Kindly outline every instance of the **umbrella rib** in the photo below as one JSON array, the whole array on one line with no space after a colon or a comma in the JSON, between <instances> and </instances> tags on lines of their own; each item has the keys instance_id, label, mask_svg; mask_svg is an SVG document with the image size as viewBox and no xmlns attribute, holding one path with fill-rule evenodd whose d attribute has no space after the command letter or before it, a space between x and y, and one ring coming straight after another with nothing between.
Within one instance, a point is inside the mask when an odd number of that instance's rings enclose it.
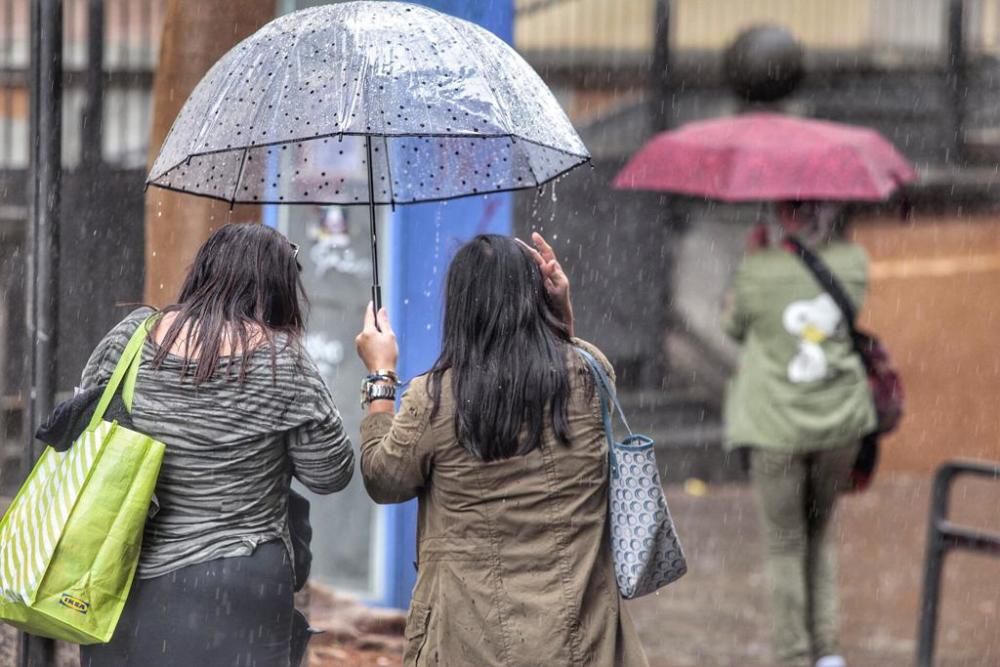
<instances>
[{"instance_id":1,"label":"umbrella rib","mask_svg":"<svg viewBox=\"0 0 1000 667\"><path fill-rule=\"evenodd\" d=\"M480 50L472 48L468 41L467 35L453 26L451 26L466 45L468 52L474 54L482 70L489 70L492 76L497 72L494 61L487 63L482 57ZM507 122L507 132L505 136L511 138L512 142L515 138L543 148L569 155L573 154L543 143L524 138L516 134ZM530 155L527 155L526 161L536 187L541 187L546 183L555 179L570 170L564 171L541 182L536 172ZM485 78L487 86L493 96L498 109L504 108L500 103L500 98L493 84L493 76ZM589 161L590 155L577 157L583 157L585 161Z\"/></svg>"},{"instance_id":2,"label":"umbrella rib","mask_svg":"<svg viewBox=\"0 0 1000 667\"><path fill-rule=\"evenodd\" d=\"M447 21L448 25L459 38L465 43L467 52L474 55L480 66L480 71L489 70L491 76L483 78L493 98L497 110L506 108L500 104L500 98L492 84L492 77L496 71L492 63L487 64L481 55L480 50L472 48L464 31L458 29L451 21ZM514 131L505 117L505 128L507 136L514 136Z\"/></svg>"},{"instance_id":3,"label":"umbrella rib","mask_svg":"<svg viewBox=\"0 0 1000 667\"><path fill-rule=\"evenodd\" d=\"M234 185L232 196L229 201L230 207L230 211L234 207L238 190L242 177L246 161L249 148L244 147L243 154L237 176Z\"/></svg>"},{"instance_id":4,"label":"umbrella rib","mask_svg":"<svg viewBox=\"0 0 1000 667\"><path fill-rule=\"evenodd\" d=\"M254 110L252 118L252 125L255 133L260 132L257 128L258 121L267 100L279 78L276 76L270 76L266 87L262 92L259 103ZM301 31L294 32L294 40L289 50L290 55L295 54L302 37ZM293 142L297 139L290 140L264 143L251 140L251 147L259 147ZM277 125L272 121L269 125L269 129Z\"/></svg>"},{"instance_id":5,"label":"umbrella rib","mask_svg":"<svg viewBox=\"0 0 1000 667\"><path fill-rule=\"evenodd\" d=\"M206 151L201 153L195 152L194 153L188 152L185 158L176 164L171 166L156 177L161 178L175 169L181 164L185 162L189 162L192 157L201 155L205 155L218 152L224 152L228 150L232 150L230 147L225 149L217 149L213 151ZM168 143L180 119L181 113L179 112L165 138L161 146L161 152ZM244 66L244 61L249 57L251 49L248 48L244 54L240 57L240 68ZM253 115L253 125L256 125L257 115L260 111L259 105ZM268 85L268 91L275 80L273 76ZM147 177L147 184L150 182L149 177L152 173L152 169ZM214 124L216 121L210 117L209 122ZM202 140L197 143L201 144ZM155 168L155 160L153 165ZM198 82L200 86L201 81ZM219 61L216 66L221 62ZM262 100L265 98L262 96ZM180 110L183 112L183 108Z\"/></svg>"},{"instance_id":6,"label":"umbrella rib","mask_svg":"<svg viewBox=\"0 0 1000 667\"><path fill-rule=\"evenodd\" d=\"M248 48L239 56L239 69L244 70L245 62L249 57L252 49ZM209 122L210 127L214 128L218 123L218 119L214 115L210 115ZM230 93L232 84L229 84L226 88L222 98L224 98ZM207 131L208 127L204 133L204 137L210 136L215 133ZM199 140L199 144L203 144L205 139L203 138ZM229 72L232 73L234 70L230 68ZM212 104L208 106L211 108Z\"/></svg>"},{"instance_id":7,"label":"umbrella rib","mask_svg":"<svg viewBox=\"0 0 1000 667\"><path fill-rule=\"evenodd\" d=\"M458 29L452 22L448 21L448 24L456 35L465 43L467 52L474 55L480 66L481 71L488 70L491 74L495 74L495 69L490 65L487 64L481 56L479 50L471 48L466 35L463 31ZM493 97L497 110L504 108L500 103L500 98L493 86L492 81L492 77L485 77L485 82ZM538 176L534 169L530 155L526 155L526 161L533 180L536 186L540 187L544 183L540 183ZM511 138L512 146L514 142L514 137L518 137L510 126L510 123L506 123L507 135L501 135ZM513 158L513 149L510 154Z\"/></svg>"}]
</instances>

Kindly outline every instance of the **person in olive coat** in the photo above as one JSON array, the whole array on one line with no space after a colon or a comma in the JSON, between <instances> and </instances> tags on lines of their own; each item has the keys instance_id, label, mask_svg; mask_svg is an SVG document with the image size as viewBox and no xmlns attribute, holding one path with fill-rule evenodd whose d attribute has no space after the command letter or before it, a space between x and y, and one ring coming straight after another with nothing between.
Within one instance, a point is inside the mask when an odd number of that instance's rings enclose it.
<instances>
[{"instance_id":1,"label":"person in olive coat","mask_svg":"<svg viewBox=\"0 0 1000 667\"><path fill-rule=\"evenodd\" d=\"M362 471L368 492L377 503L395 503L418 498L418 576L407 623L404 665L497 666L513 667L608 666L644 667L648 663L616 585L608 536L608 454L598 398L589 369L573 347L583 347L598 359L613 379L612 367L597 348L574 337L568 281L548 244L535 234L536 250L502 236L478 236L457 251L447 276L442 353L429 372L412 380L395 415L393 393L397 346L385 310L379 311L380 332L370 307L357 342L359 354L374 376L365 384L370 410L362 423Z\"/></svg>"},{"instance_id":2,"label":"person in olive coat","mask_svg":"<svg viewBox=\"0 0 1000 667\"><path fill-rule=\"evenodd\" d=\"M875 411L863 363L854 348L845 316L800 258L783 247L787 237L793 237L816 253L833 272L858 311L862 307L868 283L868 260L863 248L840 238L844 216L838 205L824 202L781 202L771 226L757 228L749 239L748 252L736 273L723 324L728 334L743 345L739 368L729 389L726 406L727 446L749 450L751 480L760 506L770 586L772 639L777 661L783 667L846 667L840 654L835 532L832 523L839 494L849 488L851 472L861 439L876 428Z\"/></svg>"}]
</instances>

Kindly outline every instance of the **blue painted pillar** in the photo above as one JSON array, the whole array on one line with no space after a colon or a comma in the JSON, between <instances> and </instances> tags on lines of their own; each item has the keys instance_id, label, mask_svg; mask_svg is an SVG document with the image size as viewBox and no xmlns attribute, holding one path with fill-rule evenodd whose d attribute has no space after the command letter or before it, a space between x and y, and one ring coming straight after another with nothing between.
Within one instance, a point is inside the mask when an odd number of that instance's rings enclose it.
<instances>
[{"instance_id":1,"label":"blue painted pillar","mask_svg":"<svg viewBox=\"0 0 1000 667\"><path fill-rule=\"evenodd\" d=\"M384 236L388 250L385 285L390 316L400 345L399 375L405 380L427 371L436 359L440 350L443 285L448 263L462 243L480 233L510 234L512 230L512 196L507 193L458 199L441 203L400 206L390 215ZM385 551L377 560L383 564L380 576L381 604L398 608L408 607L416 575L416 501L384 508L381 523ZM415 0L426 6L482 25L509 43L513 40L514 0Z\"/></svg>"}]
</instances>

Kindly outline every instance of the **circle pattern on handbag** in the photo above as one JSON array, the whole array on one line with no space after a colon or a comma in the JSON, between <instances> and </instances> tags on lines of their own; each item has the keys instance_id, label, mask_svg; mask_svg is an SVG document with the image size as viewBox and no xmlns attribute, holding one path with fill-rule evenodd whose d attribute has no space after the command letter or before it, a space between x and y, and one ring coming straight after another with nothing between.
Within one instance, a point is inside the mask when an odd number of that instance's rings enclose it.
<instances>
[{"instance_id":1,"label":"circle pattern on handbag","mask_svg":"<svg viewBox=\"0 0 1000 667\"><path fill-rule=\"evenodd\" d=\"M618 471L611 475L609 516L611 525L611 545L617 583L622 596L628 599L648 594L680 578L687 570L684 554L675 532L661 484L653 446L631 447L626 444L615 443L612 460Z\"/></svg>"}]
</instances>

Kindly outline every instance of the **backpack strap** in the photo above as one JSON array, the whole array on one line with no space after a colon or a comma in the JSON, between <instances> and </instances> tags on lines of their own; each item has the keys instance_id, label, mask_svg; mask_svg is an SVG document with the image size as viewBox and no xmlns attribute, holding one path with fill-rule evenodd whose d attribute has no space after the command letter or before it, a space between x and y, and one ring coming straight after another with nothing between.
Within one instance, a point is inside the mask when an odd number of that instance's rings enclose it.
<instances>
[{"instance_id":1,"label":"backpack strap","mask_svg":"<svg viewBox=\"0 0 1000 667\"><path fill-rule=\"evenodd\" d=\"M127 409L131 411L134 398L134 391L138 370L141 360L141 352L149 331L149 326L157 316L153 315L141 322L130 338L103 392L87 429L89 431L95 429L101 422L110 404L115 393L124 381L122 396Z\"/></svg>"}]
</instances>

